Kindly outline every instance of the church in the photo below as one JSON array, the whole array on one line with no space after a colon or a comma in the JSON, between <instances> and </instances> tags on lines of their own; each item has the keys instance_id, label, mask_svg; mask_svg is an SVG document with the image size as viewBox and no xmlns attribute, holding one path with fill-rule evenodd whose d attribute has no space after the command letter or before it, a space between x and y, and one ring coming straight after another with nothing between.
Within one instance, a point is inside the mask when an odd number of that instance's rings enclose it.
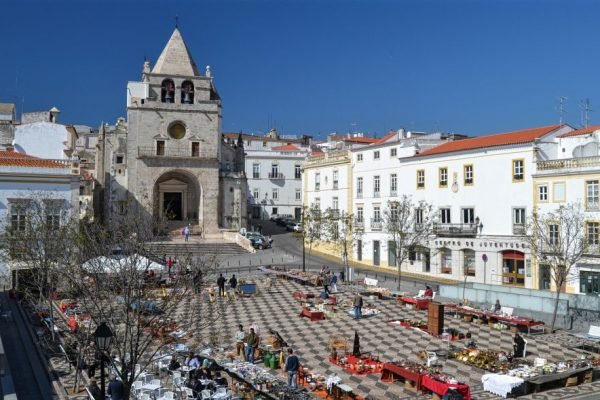
<instances>
[{"instance_id":1,"label":"church","mask_svg":"<svg viewBox=\"0 0 600 400\"><path fill-rule=\"evenodd\" d=\"M247 224L246 200L247 194L243 140L227 138L222 135L222 104L208 65L203 75L199 70L177 27L154 65L144 61L141 80L127 84L127 120L120 118L114 126L104 125L100 128L96 157L96 167L98 186L94 201L96 215L106 222L114 222L134 213L152 217L164 233L180 231L183 226L190 225L193 232L216 236L222 230L238 230Z\"/></svg>"}]
</instances>

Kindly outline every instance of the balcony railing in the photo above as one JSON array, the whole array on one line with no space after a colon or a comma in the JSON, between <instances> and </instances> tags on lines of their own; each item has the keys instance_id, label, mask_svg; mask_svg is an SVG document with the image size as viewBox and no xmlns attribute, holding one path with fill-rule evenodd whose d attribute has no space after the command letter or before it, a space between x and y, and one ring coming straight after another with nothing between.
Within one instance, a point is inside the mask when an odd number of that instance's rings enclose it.
<instances>
[{"instance_id":1,"label":"balcony railing","mask_svg":"<svg viewBox=\"0 0 600 400\"><path fill-rule=\"evenodd\" d=\"M333 218L339 218L340 216L340 210L338 209L330 209L329 212L329 216Z\"/></svg>"},{"instance_id":2,"label":"balcony railing","mask_svg":"<svg viewBox=\"0 0 600 400\"><path fill-rule=\"evenodd\" d=\"M333 182L333 189L338 189L339 187L338 182Z\"/></svg>"},{"instance_id":3,"label":"balcony railing","mask_svg":"<svg viewBox=\"0 0 600 400\"><path fill-rule=\"evenodd\" d=\"M166 146L163 148L159 148L152 146L140 146L138 149L138 158L190 158L213 159L217 159L217 154L213 152L196 150L193 153L191 147L174 147Z\"/></svg>"},{"instance_id":4,"label":"balcony railing","mask_svg":"<svg viewBox=\"0 0 600 400\"><path fill-rule=\"evenodd\" d=\"M380 191L374 191L373 196L373 197L378 198L380 197Z\"/></svg>"},{"instance_id":5,"label":"balcony railing","mask_svg":"<svg viewBox=\"0 0 600 400\"><path fill-rule=\"evenodd\" d=\"M599 204L597 199L593 200L587 199L586 206L585 205L586 211L598 211L599 209Z\"/></svg>"},{"instance_id":6,"label":"balcony railing","mask_svg":"<svg viewBox=\"0 0 600 400\"><path fill-rule=\"evenodd\" d=\"M315 186L315 191L320 191L320 183L316 183Z\"/></svg>"},{"instance_id":7,"label":"balcony railing","mask_svg":"<svg viewBox=\"0 0 600 400\"><path fill-rule=\"evenodd\" d=\"M284 179L284 175L281 173L274 173L272 172L268 174L269 179L274 180L280 180Z\"/></svg>"},{"instance_id":8,"label":"balcony railing","mask_svg":"<svg viewBox=\"0 0 600 400\"><path fill-rule=\"evenodd\" d=\"M526 228L525 224L513 224L513 234L516 235L525 235L526 233Z\"/></svg>"},{"instance_id":9,"label":"balcony railing","mask_svg":"<svg viewBox=\"0 0 600 400\"><path fill-rule=\"evenodd\" d=\"M569 169L587 167L600 167L600 156L593 156L591 157L584 157L578 158L562 159L539 161L537 163L537 170L540 171L552 170L561 169Z\"/></svg>"},{"instance_id":10,"label":"balcony railing","mask_svg":"<svg viewBox=\"0 0 600 400\"><path fill-rule=\"evenodd\" d=\"M357 192L356 194L356 198L361 199L363 198L363 192Z\"/></svg>"},{"instance_id":11,"label":"balcony railing","mask_svg":"<svg viewBox=\"0 0 600 400\"><path fill-rule=\"evenodd\" d=\"M362 219L355 219L354 224L355 227L358 228L364 228L364 220Z\"/></svg>"},{"instance_id":12,"label":"balcony railing","mask_svg":"<svg viewBox=\"0 0 600 400\"><path fill-rule=\"evenodd\" d=\"M397 195L397 190L390 190L390 197L396 197Z\"/></svg>"},{"instance_id":13,"label":"balcony railing","mask_svg":"<svg viewBox=\"0 0 600 400\"><path fill-rule=\"evenodd\" d=\"M382 228L382 221L379 219L371 219L371 224L370 226L372 230L381 230Z\"/></svg>"},{"instance_id":14,"label":"balcony railing","mask_svg":"<svg viewBox=\"0 0 600 400\"><path fill-rule=\"evenodd\" d=\"M456 237L475 237L477 234L477 224L456 224L436 223L433 228L435 234L439 236Z\"/></svg>"}]
</instances>

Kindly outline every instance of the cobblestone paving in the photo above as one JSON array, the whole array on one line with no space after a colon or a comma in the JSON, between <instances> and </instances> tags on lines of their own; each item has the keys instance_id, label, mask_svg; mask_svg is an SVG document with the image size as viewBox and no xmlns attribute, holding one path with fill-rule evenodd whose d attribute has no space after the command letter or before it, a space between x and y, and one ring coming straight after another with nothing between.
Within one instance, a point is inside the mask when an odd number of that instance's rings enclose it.
<instances>
[{"instance_id":1,"label":"cobblestone paving","mask_svg":"<svg viewBox=\"0 0 600 400\"><path fill-rule=\"evenodd\" d=\"M426 311L410 310L402 307L393 300L365 299L369 303L380 311L380 315L355 321L341 306L332 317L325 320L312 322L298 316L301 307L291 294L295 291L306 291L318 294L318 289L304 287L292 282L272 279L272 287L250 297L238 297L233 300L218 299L212 308L198 296L190 298L179 306L177 321L187 321L193 319L197 312L212 310L221 312L212 327L199 331L193 327L194 340L206 340L212 333L218 335L223 342L231 343L233 334L241 323L246 328L254 321L264 336L271 329L278 331L300 358L302 363L317 373L325 375L337 374L358 394L376 399L430 399L431 395L417 395L407 390L399 383L381 383L378 375L354 376L329 362L327 346L330 335L340 334L346 337L351 345L355 329L360 334L362 350L371 352L385 361L401 358L416 360L418 350L444 348L448 343L420 331L390 324L386 321L402 318L426 320ZM551 335L526 335L528 357L540 356L552 361L576 358L584 352L569 347L580 344L579 339L563 333ZM471 331L480 348L501 351L510 351L512 347L512 334L507 331L498 331L487 326L477 325L446 315L446 325L462 332ZM470 384L473 399L500 399L496 395L483 391L481 376L485 371L451 360L443 362L443 370ZM523 399L574 399L600 391L600 381L594 383L546 391L538 394L519 397ZM68 368L64 360L54 357L53 367L62 375L61 380L65 387L72 386L73 375L67 373ZM351 298L351 292L338 293L338 303ZM71 399L84 399L88 397L71 395ZM196 326L200 327L201 321L196 321Z\"/></svg>"}]
</instances>

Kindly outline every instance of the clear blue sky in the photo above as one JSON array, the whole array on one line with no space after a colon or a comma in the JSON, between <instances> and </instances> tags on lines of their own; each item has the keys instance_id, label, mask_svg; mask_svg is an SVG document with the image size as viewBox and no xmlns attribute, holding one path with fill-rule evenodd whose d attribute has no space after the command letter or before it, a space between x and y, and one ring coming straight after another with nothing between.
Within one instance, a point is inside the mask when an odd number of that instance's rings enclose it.
<instances>
[{"instance_id":1,"label":"clear blue sky","mask_svg":"<svg viewBox=\"0 0 600 400\"><path fill-rule=\"evenodd\" d=\"M60 122L87 124L96 127L103 121L114 123L117 117L126 115L125 98L127 80L139 80L144 56L154 63L172 32L176 13L179 17L180 30L201 70L210 65L223 101L223 131L264 132L273 125L285 133L321 134L354 131L383 134L389 129L439 130L476 135L558 123L557 97L566 96L566 121L578 127L581 121L579 103L587 97L598 111L591 113L591 123L600 123L600 30L598 26L600 2L588 0L542 1L421 1L364 0L360 1L297 0L245 1L71 0L4 0L0 3L2 50L0 61L0 102L16 102L20 110L37 111L56 106L62 111Z\"/></svg>"}]
</instances>

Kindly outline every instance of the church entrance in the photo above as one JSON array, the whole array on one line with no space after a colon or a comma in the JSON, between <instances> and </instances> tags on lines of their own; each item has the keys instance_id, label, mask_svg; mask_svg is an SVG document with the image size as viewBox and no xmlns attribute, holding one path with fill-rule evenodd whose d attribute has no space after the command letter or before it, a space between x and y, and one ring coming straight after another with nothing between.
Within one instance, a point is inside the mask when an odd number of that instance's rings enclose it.
<instances>
[{"instance_id":1,"label":"church entrance","mask_svg":"<svg viewBox=\"0 0 600 400\"><path fill-rule=\"evenodd\" d=\"M163 215L169 220L174 220L181 221L183 216L182 203L182 192L163 192Z\"/></svg>"}]
</instances>

